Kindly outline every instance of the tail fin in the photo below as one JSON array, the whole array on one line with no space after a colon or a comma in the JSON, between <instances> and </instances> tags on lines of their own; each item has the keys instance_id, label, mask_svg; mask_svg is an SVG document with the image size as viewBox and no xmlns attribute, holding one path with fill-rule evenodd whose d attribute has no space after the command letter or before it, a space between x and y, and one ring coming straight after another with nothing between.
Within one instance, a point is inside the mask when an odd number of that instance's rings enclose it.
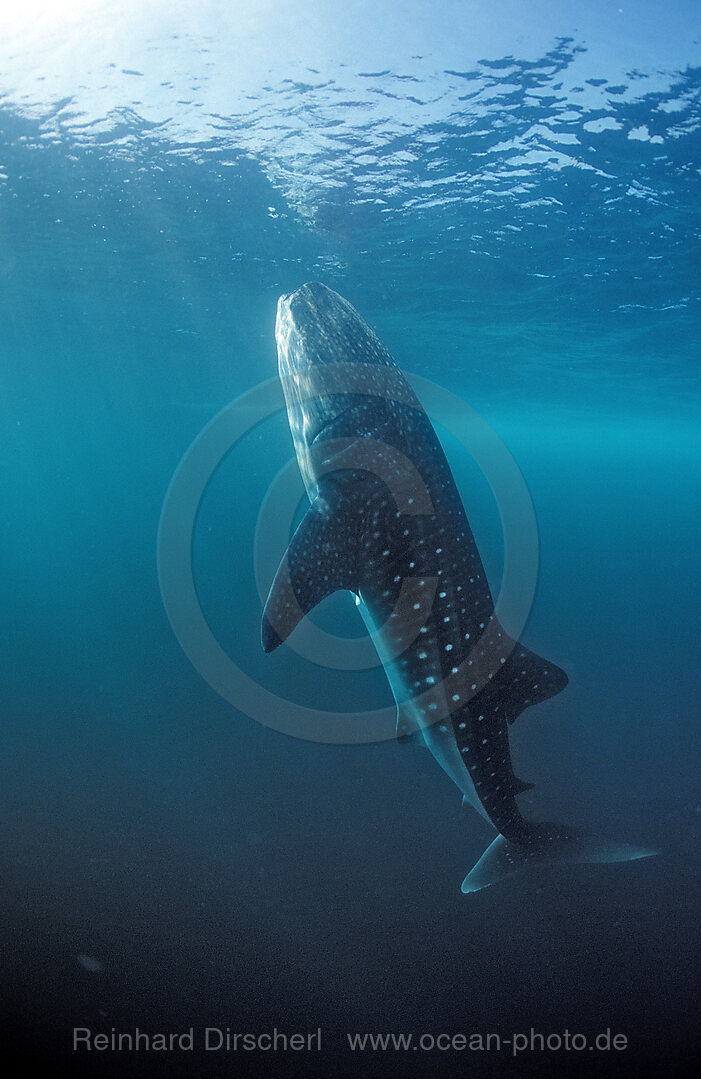
<instances>
[{"instance_id":1,"label":"tail fin","mask_svg":"<svg viewBox=\"0 0 701 1079\"><path fill-rule=\"evenodd\" d=\"M656 850L601 839L562 825L551 823L543 823L530 825L526 838L520 842L511 841L499 834L462 882L461 891L466 894L478 891L524 868L537 865L619 862L630 861L658 854Z\"/></svg>"}]
</instances>

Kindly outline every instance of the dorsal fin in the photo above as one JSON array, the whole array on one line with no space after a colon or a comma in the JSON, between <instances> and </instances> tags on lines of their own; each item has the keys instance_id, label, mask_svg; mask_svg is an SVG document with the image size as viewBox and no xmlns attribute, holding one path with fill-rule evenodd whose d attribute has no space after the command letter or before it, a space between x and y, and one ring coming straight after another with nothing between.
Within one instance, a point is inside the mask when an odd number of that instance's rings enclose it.
<instances>
[{"instance_id":1,"label":"dorsal fin","mask_svg":"<svg viewBox=\"0 0 701 1079\"><path fill-rule=\"evenodd\" d=\"M539 703L560 693L568 684L568 678L565 672L555 664L549 662L521 645L517 645L505 663L496 680L501 684L495 688L506 700L507 719L512 724L525 708Z\"/></svg>"},{"instance_id":2,"label":"dorsal fin","mask_svg":"<svg viewBox=\"0 0 701 1079\"><path fill-rule=\"evenodd\" d=\"M515 796L530 790L534 788L534 784L523 780L516 776L514 776L510 784L511 789L511 793Z\"/></svg>"},{"instance_id":3,"label":"dorsal fin","mask_svg":"<svg viewBox=\"0 0 701 1079\"><path fill-rule=\"evenodd\" d=\"M505 715L509 723L513 723L526 708L539 703L561 692L567 686L568 678L564 671L554 664L547 661L517 642L497 672L474 699L474 707L491 714L498 711Z\"/></svg>"},{"instance_id":4,"label":"dorsal fin","mask_svg":"<svg viewBox=\"0 0 701 1079\"><path fill-rule=\"evenodd\" d=\"M304 616L326 597L339 590L357 591L357 519L349 509L344 477L350 474L340 473L321 481L317 495L296 531L276 573L263 612L261 634L264 651L270 652L288 637Z\"/></svg>"}]
</instances>

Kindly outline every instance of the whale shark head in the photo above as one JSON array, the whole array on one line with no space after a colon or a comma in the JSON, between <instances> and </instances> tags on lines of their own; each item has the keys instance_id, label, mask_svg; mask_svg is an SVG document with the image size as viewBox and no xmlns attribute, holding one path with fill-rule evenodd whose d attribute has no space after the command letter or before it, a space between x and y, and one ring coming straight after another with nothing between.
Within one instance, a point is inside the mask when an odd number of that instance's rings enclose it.
<instances>
[{"instance_id":1,"label":"whale shark head","mask_svg":"<svg viewBox=\"0 0 701 1079\"><path fill-rule=\"evenodd\" d=\"M320 282L308 282L292 293L280 297L277 308L276 335L281 376L308 368L316 368L341 363L363 363L395 368L396 364L382 342L349 301Z\"/></svg>"},{"instance_id":2,"label":"whale shark head","mask_svg":"<svg viewBox=\"0 0 701 1079\"><path fill-rule=\"evenodd\" d=\"M353 390L361 388L362 396L375 395L384 400L383 382L379 368L397 370L392 357L377 336L349 302L320 282L310 282L288 295L281 296L278 302L276 325L279 371L289 411L300 412L306 421L304 436L308 445L343 412L357 403ZM350 370L360 365L376 369L364 372L366 377L364 386L356 385L363 373Z\"/></svg>"},{"instance_id":3,"label":"whale shark head","mask_svg":"<svg viewBox=\"0 0 701 1079\"><path fill-rule=\"evenodd\" d=\"M314 486L315 478L312 449L322 442L350 435L355 437L376 432L387 419L398 400L413 407L420 406L391 355L371 328L348 301L320 282L308 282L292 293L280 297L277 310L276 331L280 378L285 396L289 421L299 465L308 491Z\"/></svg>"}]
</instances>

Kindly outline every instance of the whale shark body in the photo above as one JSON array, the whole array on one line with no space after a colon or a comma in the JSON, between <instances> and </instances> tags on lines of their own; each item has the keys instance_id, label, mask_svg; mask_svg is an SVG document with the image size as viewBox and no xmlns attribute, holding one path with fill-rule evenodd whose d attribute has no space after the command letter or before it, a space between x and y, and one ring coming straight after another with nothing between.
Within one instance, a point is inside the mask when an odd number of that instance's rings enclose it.
<instances>
[{"instance_id":1,"label":"whale shark body","mask_svg":"<svg viewBox=\"0 0 701 1079\"><path fill-rule=\"evenodd\" d=\"M478 548L445 456L429 418L388 350L349 302L322 284L313 281L279 300L276 327L279 368L298 463L311 504L275 576L263 614L261 643L268 653L287 638L302 618L327 596L341 589L353 593L384 667L397 704L398 741L422 741L460 790L464 800L493 825L499 834L463 882L462 892L474 892L531 863L625 861L655 852L591 837L567 826L529 821L519 811L517 795L533 786L514 775L509 746L509 727L525 709L559 693L567 685L566 673L510 637L499 623Z\"/></svg>"}]
</instances>

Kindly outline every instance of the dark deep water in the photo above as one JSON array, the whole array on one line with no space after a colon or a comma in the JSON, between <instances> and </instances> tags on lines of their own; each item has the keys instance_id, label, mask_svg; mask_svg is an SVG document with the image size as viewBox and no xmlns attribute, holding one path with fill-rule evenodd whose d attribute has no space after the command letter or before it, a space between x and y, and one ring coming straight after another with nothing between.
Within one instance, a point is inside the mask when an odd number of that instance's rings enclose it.
<instances>
[{"instance_id":1,"label":"dark deep water","mask_svg":"<svg viewBox=\"0 0 701 1079\"><path fill-rule=\"evenodd\" d=\"M89 102L79 96L100 67L74 77L75 96L24 99L10 59L0 62L0 376L3 433L4 747L2 769L3 1049L18 1045L26 1062L77 1074L672 1075L693 1058L698 1021L699 909L699 396L701 65L606 80L619 39L601 14L601 79L575 71L590 45L548 24L541 54L519 56L519 39L458 69L450 46L403 58L395 41L388 65L352 53L343 69L315 53L266 69L247 106L222 115L203 95L208 131L154 118L146 85L139 101ZM659 857L626 865L569 867L516 878L470 897L458 885L492 836L426 752L389 741L351 747L294 739L256 722L214 693L181 651L162 606L155 561L159 515L172 475L191 442L220 408L277 372L273 333L277 296L315 277L349 297L406 369L449 389L488 420L518 462L536 508L541 570L524 641L569 672L567 692L521 717L512 733L517 772L538 785L520 801L525 811L660 849ZM202 606L219 642L254 681L282 698L325 709L376 708L391 702L382 674L321 669L287 649L263 656L252 554L256 518L271 481L293 453L284 414L253 429L211 478L196 523L192 559ZM528 1051L348 1051L347 1032L529 1034L624 1034L626 1050ZM499 515L486 483L458 441L461 415L440 431L495 589L504 559ZM196 1052L72 1052L72 1029L131 1031L195 1032ZM252 1032L322 1030L322 1052L201 1052L205 1026ZM363 629L348 597L339 597L315 617L328 630L357 636ZM237 40L227 20L221 42L187 35L193 68ZM688 5L671 3L668 21L698 49L699 23ZM323 47L343 59L343 39ZM114 54L133 82L127 53Z\"/></svg>"}]
</instances>

